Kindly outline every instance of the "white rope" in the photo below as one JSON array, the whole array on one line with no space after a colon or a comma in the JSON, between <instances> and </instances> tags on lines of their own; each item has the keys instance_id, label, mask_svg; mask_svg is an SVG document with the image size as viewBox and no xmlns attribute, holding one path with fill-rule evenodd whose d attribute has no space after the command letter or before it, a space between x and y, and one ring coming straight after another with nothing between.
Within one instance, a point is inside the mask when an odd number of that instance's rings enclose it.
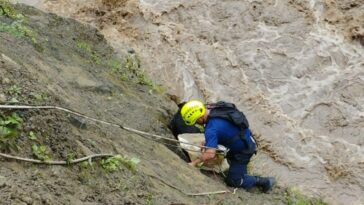
<instances>
[{"instance_id":1,"label":"white rope","mask_svg":"<svg viewBox=\"0 0 364 205\"><path fill-rule=\"evenodd\" d=\"M183 142L165 137L158 135L149 133L126 127L122 125L97 119L92 117L90 117L76 111L57 106L42 106L22 105L0 105L0 109L54 109L66 112L86 119L103 124L116 127L135 133L139 135L152 137L169 141L179 143L181 143L201 148L214 149L214 150L223 152L225 151L217 148L216 148L198 145L186 142Z\"/></svg>"},{"instance_id":2,"label":"white rope","mask_svg":"<svg viewBox=\"0 0 364 205\"><path fill-rule=\"evenodd\" d=\"M95 154L72 160L68 161L57 161L47 160L43 161L34 159L26 158L10 155L4 153L0 153L0 157L1 156L5 158L17 160L22 161L29 162L37 164L57 165L63 165L74 164L82 162L87 160L91 161L91 159L96 158L100 158L116 156L112 154Z\"/></svg>"}]
</instances>

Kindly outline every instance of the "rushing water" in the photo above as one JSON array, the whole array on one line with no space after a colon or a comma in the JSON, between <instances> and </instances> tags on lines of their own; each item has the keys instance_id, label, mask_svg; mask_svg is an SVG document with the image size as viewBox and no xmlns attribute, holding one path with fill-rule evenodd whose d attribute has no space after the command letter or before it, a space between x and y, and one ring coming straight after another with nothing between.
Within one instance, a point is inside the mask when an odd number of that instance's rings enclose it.
<instances>
[{"instance_id":1,"label":"rushing water","mask_svg":"<svg viewBox=\"0 0 364 205\"><path fill-rule=\"evenodd\" d=\"M269 0L224 1L218 0L125 0L121 1L103 0L82 1L72 0L53 0L40 5L48 10L66 16L70 16L99 27L116 49L122 49L127 45L134 48L140 56L147 72L168 88L169 92L178 96L185 100L195 98L211 101L219 99L235 102L247 115L255 132L260 134L264 144L269 144L265 154L259 154L255 160L255 173L277 176L281 185L299 187L304 193L321 197L334 204L364 204L364 48L356 41L351 42L347 36L345 15L364 15L364 1L358 1L330 1L311 0L307 1ZM351 7L344 13L338 10L330 10L330 5L342 5L346 3ZM338 18L338 24L328 22L327 11L331 11L330 18ZM340 18L344 19L344 23L340 24Z\"/></svg>"}]
</instances>

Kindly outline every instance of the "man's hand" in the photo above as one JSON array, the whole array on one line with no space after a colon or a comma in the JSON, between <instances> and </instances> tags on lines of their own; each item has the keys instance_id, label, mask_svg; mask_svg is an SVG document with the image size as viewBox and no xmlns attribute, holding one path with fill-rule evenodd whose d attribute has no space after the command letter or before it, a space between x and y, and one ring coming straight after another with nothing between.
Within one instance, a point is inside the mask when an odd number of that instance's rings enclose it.
<instances>
[{"instance_id":1,"label":"man's hand","mask_svg":"<svg viewBox=\"0 0 364 205\"><path fill-rule=\"evenodd\" d=\"M209 160L215 158L216 154L216 150L214 149L207 149L206 151L202 153L202 156L196 159L189 163L188 164L192 166L196 166L200 164L202 162L206 163Z\"/></svg>"},{"instance_id":2,"label":"man's hand","mask_svg":"<svg viewBox=\"0 0 364 205\"><path fill-rule=\"evenodd\" d=\"M198 158L193 161L189 163L188 164L194 167L198 166L198 164L199 164L203 161L199 158Z\"/></svg>"},{"instance_id":3,"label":"man's hand","mask_svg":"<svg viewBox=\"0 0 364 205\"><path fill-rule=\"evenodd\" d=\"M204 151L201 158L202 162L203 160L204 162L209 160L215 158L216 154L216 150L214 149L206 149L205 153Z\"/></svg>"}]
</instances>

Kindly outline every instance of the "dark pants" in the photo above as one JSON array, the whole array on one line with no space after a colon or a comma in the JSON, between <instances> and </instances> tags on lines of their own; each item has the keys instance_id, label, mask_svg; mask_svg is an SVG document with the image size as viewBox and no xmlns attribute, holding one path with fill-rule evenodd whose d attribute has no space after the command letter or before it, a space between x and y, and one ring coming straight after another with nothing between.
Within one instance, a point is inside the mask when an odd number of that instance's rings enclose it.
<instances>
[{"instance_id":1,"label":"dark pants","mask_svg":"<svg viewBox=\"0 0 364 205\"><path fill-rule=\"evenodd\" d=\"M226 183L228 186L235 187L240 187L245 189L249 189L255 186L256 184L256 178L257 177L248 175L247 168L247 166L253 154L244 154L228 153L227 159L230 166L229 169L226 179Z\"/></svg>"}]
</instances>

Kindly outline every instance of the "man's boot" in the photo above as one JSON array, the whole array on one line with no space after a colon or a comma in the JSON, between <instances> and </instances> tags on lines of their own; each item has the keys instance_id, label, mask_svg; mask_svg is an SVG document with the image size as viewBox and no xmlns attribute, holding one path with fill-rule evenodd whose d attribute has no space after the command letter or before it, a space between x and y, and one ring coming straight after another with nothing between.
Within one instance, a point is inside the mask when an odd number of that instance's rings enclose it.
<instances>
[{"instance_id":1,"label":"man's boot","mask_svg":"<svg viewBox=\"0 0 364 205\"><path fill-rule=\"evenodd\" d=\"M256 177L256 185L262 188L262 192L266 193L272 190L272 189L275 184L275 178L273 177Z\"/></svg>"}]
</instances>

